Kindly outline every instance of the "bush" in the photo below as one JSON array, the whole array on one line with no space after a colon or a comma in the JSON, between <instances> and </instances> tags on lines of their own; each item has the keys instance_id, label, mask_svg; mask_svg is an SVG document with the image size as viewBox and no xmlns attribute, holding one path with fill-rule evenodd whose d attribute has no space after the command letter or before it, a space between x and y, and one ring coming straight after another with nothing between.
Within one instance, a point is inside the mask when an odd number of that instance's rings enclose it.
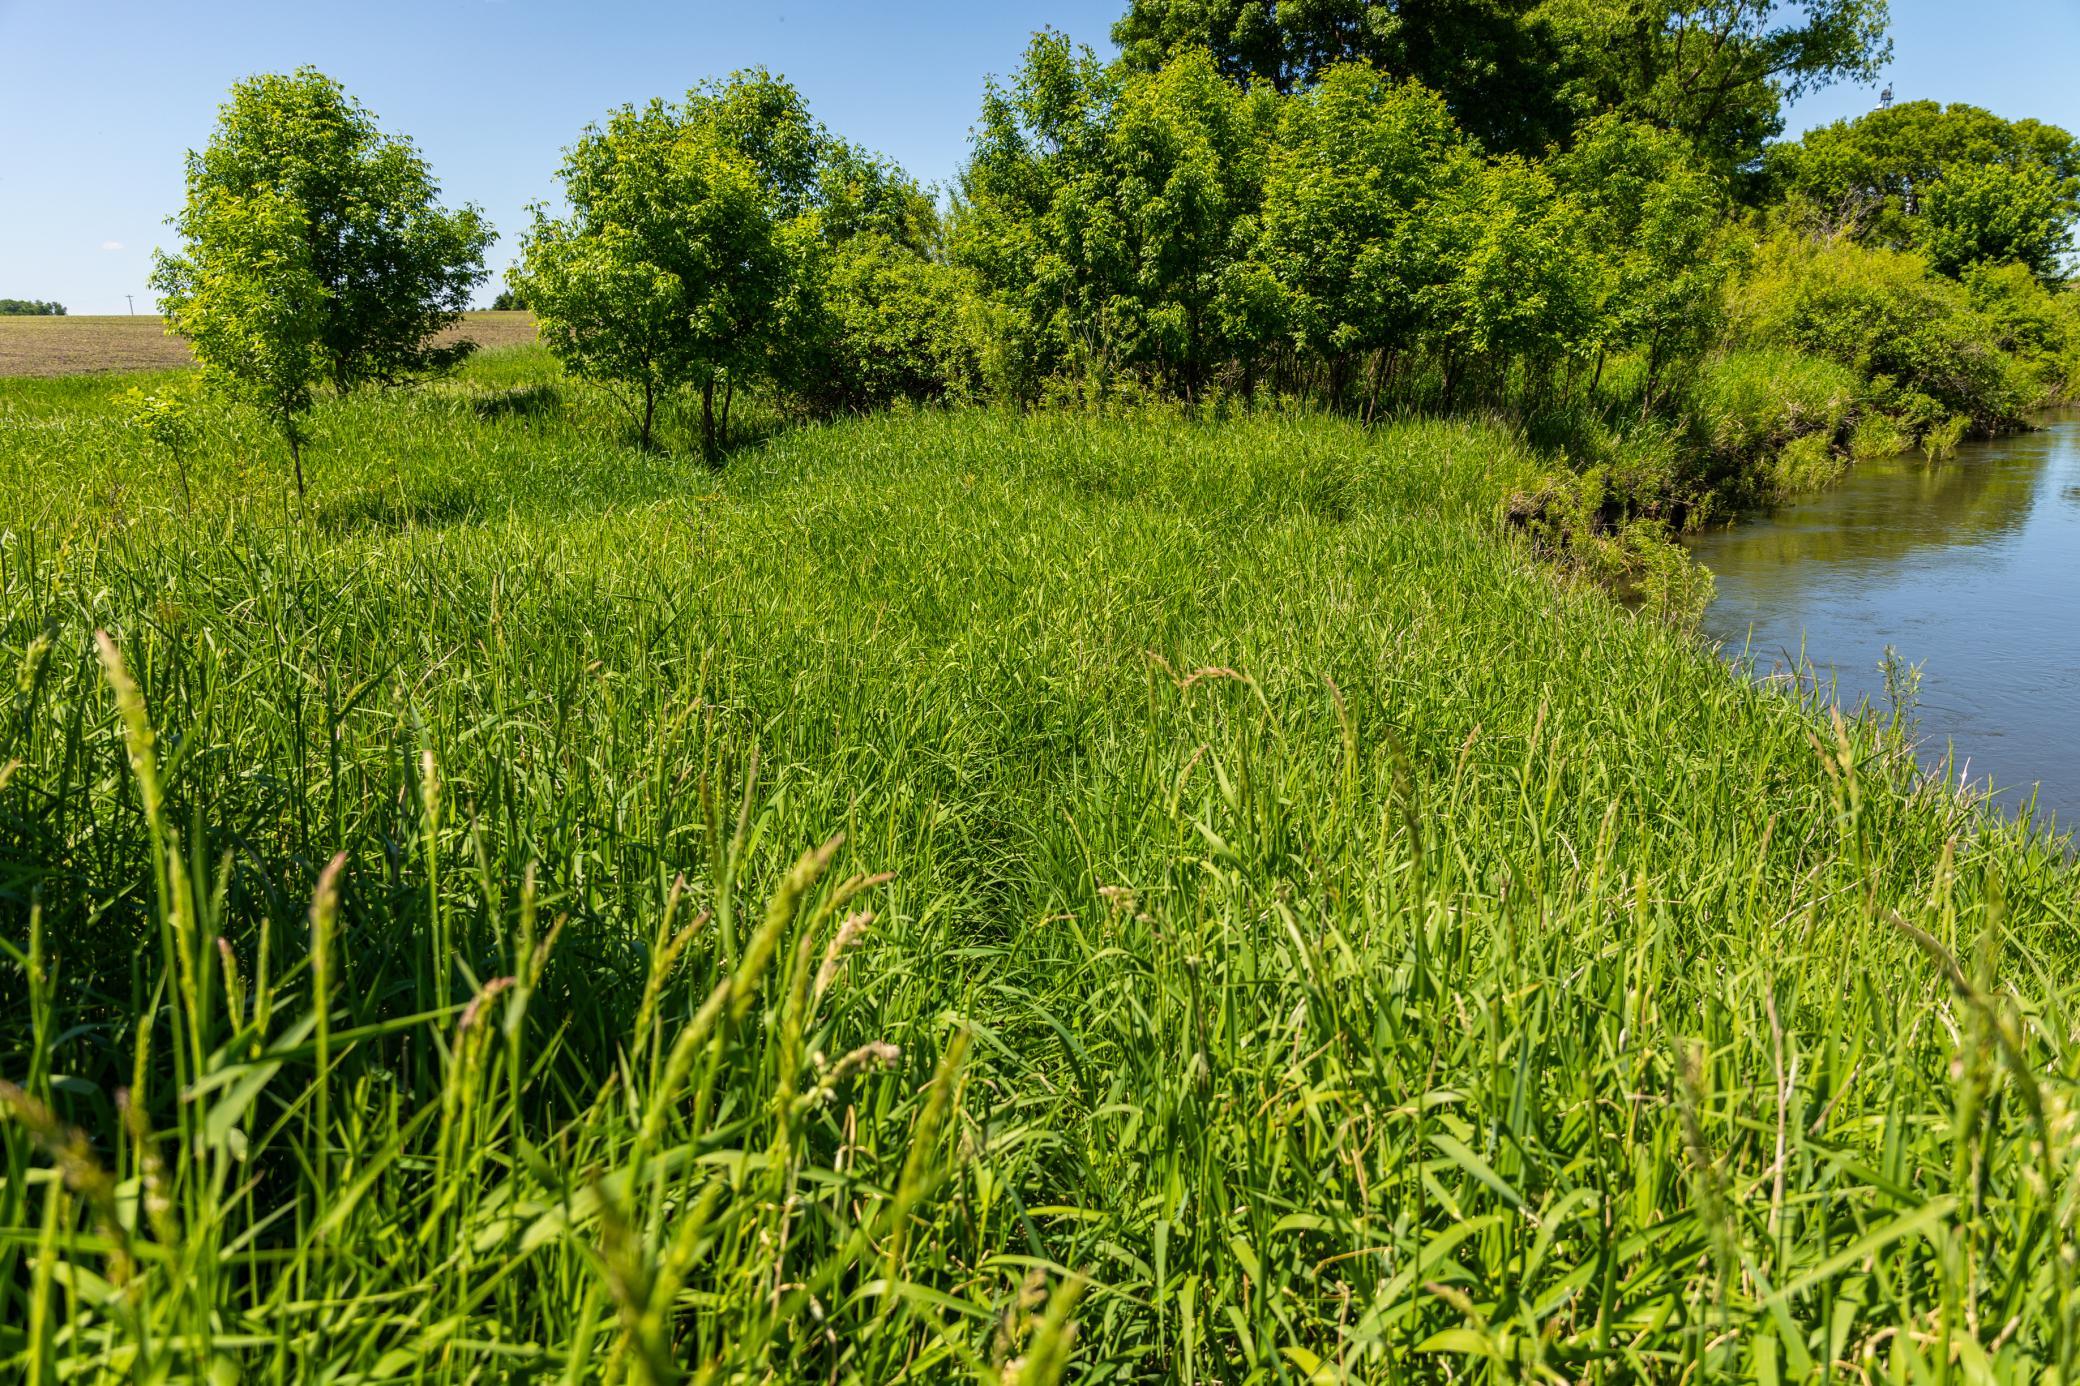
<instances>
[{"instance_id":1,"label":"bush","mask_svg":"<svg viewBox=\"0 0 2080 1386\"><path fill-rule=\"evenodd\" d=\"M1995 326L1974 306L1964 286L1931 274L1928 263L1917 254L1856 245L1840 238L1815 240L1784 236L1763 245L1755 269L1733 298L1733 336L1743 346L1806 351L1849 367L1870 382L1868 400L1900 418L1917 438L1956 414L1966 417L1970 432L1986 435L2018 427L2043 396L2022 364L1999 348Z\"/></svg>"},{"instance_id":2,"label":"bush","mask_svg":"<svg viewBox=\"0 0 2080 1386\"><path fill-rule=\"evenodd\" d=\"M1906 452L1912 445L1912 439L1897 420L1876 411L1869 411L1859 418L1851 434L1849 445L1851 458L1859 462Z\"/></svg>"},{"instance_id":3,"label":"bush","mask_svg":"<svg viewBox=\"0 0 2080 1386\"><path fill-rule=\"evenodd\" d=\"M1923 432L1921 446L1929 461L1945 461L1954 456L1958 445L1967 430L1969 420L1960 414L1930 426Z\"/></svg>"},{"instance_id":4,"label":"bush","mask_svg":"<svg viewBox=\"0 0 2080 1386\"><path fill-rule=\"evenodd\" d=\"M2042 403L2055 403L2072 394L2076 375L2080 375L2080 299L2071 291L2055 295L2022 264L1979 264L1966 272L1963 281L1973 306L1986 318L1998 347L2019 359L2030 375Z\"/></svg>"},{"instance_id":5,"label":"bush","mask_svg":"<svg viewBox=\"0 0 2080 1386\"><path fill-rule=\"evenodd\" d=\"M980 356L967 303L973 292L968 276L957 268L926 257L879 232L865 232L839 244L830 253L823 283L823 305L828 317L827 371L811 402L823 407L864 411L902 400L923 402L973 395L981 373Z\"/></svg>"}]
</instances>

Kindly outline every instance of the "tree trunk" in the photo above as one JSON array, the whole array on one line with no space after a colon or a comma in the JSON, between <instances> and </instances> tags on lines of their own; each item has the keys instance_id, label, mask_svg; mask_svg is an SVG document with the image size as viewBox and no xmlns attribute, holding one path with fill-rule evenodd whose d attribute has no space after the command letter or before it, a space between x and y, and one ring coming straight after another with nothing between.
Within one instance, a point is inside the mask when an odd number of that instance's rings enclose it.
<instances>
[{"instance_id":1,"label":"tree trunk","mask_svg":"<svg viewBox=\"0 0 2080 1386\"><path fill-rule=\"evenodd\" d=\"M719 421L719 439L721 447L728 448L730 433L730 417L734 394L734 375L726 376L724 398Z\"/></svg>"},{"instance_id":2,"label":"tree trunk","mask_svg":"<svg viewBox=\"0 0 2080 1386\"><path fill-rule=\"evenodd\" d=\"M702 391L703 452L712 466L717 464L717 450L716 415L714 405L714 378L711 373L704 381Z\"/></svg>"},{"instance_id":3,"label":"tree trunk","mask_svg":"<svg viewBox=\"0 0 2080 1386\"><path fill-rule=\"evenodd\" d=\"M1661 391L1661 376L1665 366L1663 355L1664 331L1657 327L1649 342L1647 357L1647 368L1645 392L1642 408L1642 420L1648 417L1652 409L1658 404Z\"/></svg>"},{"instance_id":4,"label":"tree trunk","mask_svg":"<svg viewBox=\"0 0 2080 1386\"><path fill-rule=\"evenodd\" d=\"M653 383L646 382L644 386L644 403L640 426L639 447L646 452L651 446L655 409L656 389Z\"/></svg>"},{"instance_id":5,"label":"tree trunk","mask_svg":"<svg viewBox=\"0 0 2080 1386\"><path fill-rule=\"evenodd\" d=\"M292 455L292 461L299 500L305 499L307 494L304 473L301 463L301 441L296 433L293 424L285 430L288 444Z\"/></svg>"}]
</instances>

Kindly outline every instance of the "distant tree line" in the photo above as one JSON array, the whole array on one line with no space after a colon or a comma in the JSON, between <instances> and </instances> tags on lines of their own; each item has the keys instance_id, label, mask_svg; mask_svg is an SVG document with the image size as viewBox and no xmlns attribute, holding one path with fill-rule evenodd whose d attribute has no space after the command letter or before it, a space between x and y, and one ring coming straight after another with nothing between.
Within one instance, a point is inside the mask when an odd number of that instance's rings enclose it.
<instances>
[{"instance_id":1,"label":"distant tree line","mask_svg":"<svg viewBox=\"0 0 2080 1386\"><path fill-rule=\"evenodd\" d=\"M64 316L67 312L65 306L57 302L15 299L0 299L0 316Z\"/></svg>"}]
</instances>

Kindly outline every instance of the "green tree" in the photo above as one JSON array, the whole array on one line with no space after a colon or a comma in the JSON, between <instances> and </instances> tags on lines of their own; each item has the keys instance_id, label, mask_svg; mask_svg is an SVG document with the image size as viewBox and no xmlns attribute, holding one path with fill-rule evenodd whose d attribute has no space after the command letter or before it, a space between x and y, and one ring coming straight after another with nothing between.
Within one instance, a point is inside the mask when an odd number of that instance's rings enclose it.
<instances>
[{"instance_id":1,"label":"green tree","mask_svg":"<svg viewBox=\"0 0 2080 1386\"><path fill-rule=\"evenodd\" d=\"M1183 47L1204 46L1231 77L1272 83L1280 92L1298 91L1339 61L1364 62L1394 76L1418 80L1440 93L1459 124L1491 151L1536 154L1552 143L1565 143L1580 121L1613 112L1681 132L1732 170L1751 161L1780 129L1782 103L1834 81L1872 77L1889 54L1886 0L1386 0L1133 0L1114 32L1127 64L1147 71Z\"/></svg>"},{"instance_id":2,"label":"green tree","mask_svg":"<svg viewBox=\"0 0 2080 1386\"><path fill-rule=\"evenodd\" d=\"M1190 396L1208 384L1216 369L1249 349L1255 301L1249 267L1266 156L1277 114L1270 92L1246 93L1221 76L1203 51L1187 51L1152 73L1112 71L1056 33L1036 37L1016 82L1008 89L992 85L964 184L954 252L982 280L1003 330L1034 358L1024 378L1062 369L1103 387L1122 371Z\"/></svg>"},{"instance_id":3,"label":"green tree","mask_svg":"<svg viewBox=\"0 0 2080 1386\"><path fill-rule=\"evenodd\" d=\"M1671 363L1696 358L1716 339L1721 325L1724 289L1733 265L1724 228L1727 190L1680 135L1607 115L1584 126L1572 148L1554 158L1550 171L1577 213L1571 228L1587 257L1590 329L1584 345L1596 353L1598 380L1608 351L1640 350L1645 355L1650 400Z\"/></svg>"},{"instance_id":4,"label":"green tree","mask_svg":"<svg viewBox=\"0 0 2080 1386\"><path fill-rule=\"evenodd\" d=\"M299 496L306 491L301 455L307 438L303 420L331 363L323 334L331 294L314 266L305 209L289 195L263 187L245 195L215 188L192 201L180 221L189 246L182 257L161 257L154 278L170 330L188 339L201 365L205 381L228 396L257 409L280 431L289 449Z\"/></svg>"},{"instance_id":5,"label":"green tree","mask_svg":"<svg viewBox=\"0 0 2080 1386\"><path fill-rule=\"evenodd\" d=\"M372 115L323 74L306 67L292 74L259 76L235 85L207 147L188 156L186 202L172 222L184 243L178 255L158 254L153 278L170 330L190 340L210 379L266 412L286 436L302 491L302 418L321 380L343 391L368 382L391 383L453 366L470 345L436 346L434 335L455 323L486 274L482 259L492 231L475 208L443 209L429 168L408 139L383 134Z\"/></svg>"},{"instance_id":6,"label":"green tree","mask_svg":"<svg viewBox=\"0 0 2080 1386\"><path fill-rule=\"evenodd\" d=\"M1923 242L1932 265L1938 272L1956 276L1976 265L2018 263L2042 278L2052 278L2071 243L2073 188L2040 163L1956 165L1929 187L1925 198Z\"/></svg>"},{"instance_id":7,"label":"green tree","mask_svg":"<svg viewBox=\"0 0 2080 1386\"><path fill-rule=\"evenodd\" d=\"M309 269L324 293L317 333L325 373L341 391L369 381L389 383L450 366L468 352L467 345L434 346L434 335L456 323L487 274L482 258L493 233L476 208L443 209L429 167L408 138L383 134L372 114L316 69L303 68L290 75L262 75L235 85L207 147L188 156L186 205L173 222L192 256L204 251L200 232L222 223L213 210L218 200L267 196L285 201L300 216ZM178 257L160 257L160 274L177 273Z\"/></svg>"},{"instance_id":8,"label":"green tree","mask_svg":"<svg viewBox=\"0 0 2080 1386\"><path fill-rule=\"evenodd\" d=\"M1328 67L1311 89L1287 101L1265 185L1261 255L1282 293L1294 344L1328 363L1331 400L1341 401L1354 359L1373 355L1371 396L1376 399L1394 356L1430 340L1432 299L1451 274L1440 215L1447 192L1476 176L1478 161L1438 96L1415 83L1396 82L1363 65L1348 63Z\"/></svg>"},{"instance_id":9,"label":"green tree","mask_svg":"<svg viewBox=\"0 0 2080 1386\"><path fill-rule=\"evenodd\" d=\"M1565 104L1560 57L1537 0L1135 0L1113 31L1127 65L1152 72L1177 51L1205 48L1230 78L1267 83L1283 94L1301 90L1338 63L1361 62L1398 77L1415 79L1439 93L1457 122L1490 149L1532 152L1563 136L1573 117Z\"/></svg>"},{"instance_id":10,"label":"green tree","mask_svg":"<svg viewBox=\"0 0 2080 1386\"><path fill-rule=\"evenodd\" d=\"M897 166L835 136L815 120L797 88L762 68L696 87L687 100L686 116L754 171L770 215L779 266L770 311L741 359L723 370L721 429L726 435L729 406L740 376L762 375L787 397L816 410L866 409L900 398L929 399L941 396L960 367L955 346L963 280L942 262L940 217L931 196Z\"/></svg>"},{"instance_id":11,"label":"green tree","mask_svg":"<svg viewBox=\"0 0 2080 1386\"><path fill-rule=\"evenodd\" d=\"M823 233L835 243L859 235L876 234L925 256L939 252L944 230L934 197L898 166L844 140L830 139L825 142L817 171L817 202Z\"/></svg>"},{"instance_id":12,"label":"green tree","mask_svg":"<svg viewBox=\"0 0 2080 1386\"><path fill-rule=\"evenodd\" d=\"M43 301L12 299L0 299L0 316L65 316L67 311L63 305L54 301Z\"/></svg>"},{"instance_id":13,"label":"green tree","mask_svg":"<svg viewBox=\"0 0 2080 1386\"><path fill-rule=\"evenodd\" d=\"M782 224L782 240L790 264L789 291L783 297L767 353L769 375L784 392L816 411L863 410L904 398L920 400L941 397L949 381L942 358L962 296L956 280L940 258L941 226L933 199L899 168L814 126L813 162L780 201L796 210Z\"/></svg>"},{"instance_id":14,"label":"green tree","mask_svg":"<svg viewBox=\"0 0 2080 1386\"><path fill-rule=\"evenodd\" d=\"M2059 188L2054 217L2047 215L2038 236L2055 237L2050 223L2069 224L2080 204L2080 144L2064 129L2033 120L2009 121L1977 106L1920 101L1899 104L1815 129L1797 141L1771 146L1764 166L1769 195L1796 208L1801 219L1826 231L1846 231L1865 243L1907 250L1922 244L1927 231L1923 220L1931 190L1954 170L2041 168Z\"/></svg>"},{"instance_id":15,"label":"green tree","mask_svg":"<svg viewBox=\"0 0 2080 1386\"><path fill-rule=\"evenodd\" d=\"M1873 80L1892 53L1886 0L1568 0L1545 0L1538 14L1551 27L1566 74L1569 104L1583 119L1610 112L1676 131L1727 172L1746 168L1762 155L1763 144L1783 130L1783 104L1836 82Z\"/></svg>"},{"instance_id":16,"label":"green tree","mask_svg":"<svg viewBox=\"0 0 2080 1386\"><path fill-rule=\"evenodd\" d=\"M758 364L790 272L772 204L757 167L716 132L701 94L678 107L656 100L642 108L624 107L587 132L568 153L559 173L570 214L559 218L537 205L513 285L538 315L541 336L574 375L606 384L629 410L645 447L650 446L659 399L690 384L703 392L703 444L712 458L718 445L715 387L726 373Z\"/></svg>"},{"instance_id":17,"label":"green tree","mask_svg":"<svg viewBox=\"0 0 2080 1386\"><path fill-rule=\"evenodd\" d=\"M946 262L942 221L931 196L898 167L840 139L826 138L820 147L813 197L790 233L798 285L775 363L775 379L797 398L818 411L867 410L902 399L928 402L967 390L978 370L967 316L973 294L972 275Z\"/></svg>"},{"instance_id":18,"label":"green tree","mask_svg":"<svg viewBox=\"0 0 2080 1386\"><path fill-rule=\"evenodd\" d=\"M1546 169L1512 155L1482 168L1477 176L1454 187L1440 216L1443 257L1452 272L1424 294L1423 306L1442 345L1445 405L1450 408L1470 368L1499 380L1513 362L1522 362L1535 376L1546 376L1557 362L1581 351L1593 323L1591 273L1573 230L1580 212L1559 192Z\"/></svg>"},{"instance_id":19,"label":"green tree","mask_svg":"<svg viewBox=\"0 0 2080 1386\"><path fill-rule=\"evenodd\" d=\"M1119 75L1058 33L1036 34L1011 84L988 82L971 156L961 178L952 243L955 259L974 272L988 300L993 383L999 391L1028 401L1047 375L1066 370L1090 376L1103 368L1110 347L1103 312L1110 298L1106 284L1116 277L1118 230L1106 215L1100 145L1104 121L1117 95Z\"/></svg>"}]
</instances>

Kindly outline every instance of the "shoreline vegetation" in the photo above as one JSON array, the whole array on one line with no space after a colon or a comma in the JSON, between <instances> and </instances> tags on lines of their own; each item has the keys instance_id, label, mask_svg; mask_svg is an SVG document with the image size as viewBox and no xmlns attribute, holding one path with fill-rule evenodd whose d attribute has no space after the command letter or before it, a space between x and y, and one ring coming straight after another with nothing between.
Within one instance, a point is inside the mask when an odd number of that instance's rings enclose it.
<instances>
[{"instance_id":1,"label":"shoreline vegetation","mask_svg":"<svg viewBox=\"0 0 2080 1386\"><path fill-rule=\"evenodd\" d=\"M1354 27L1313 6L1135 0L1113 65L1049 32L986 94L969 167L945 198L815 122L797 90L761 69L612 112L573 143L500 294L539 340L474 354L446 336L487 278L483 214L450 206L418 150L313 68L240 82L200 150L154 284L202 369L0 380L0 942L0 1362L27 1381L728 1382L2073 1381L2080 1370L2080 1067L2070 846L1917 766L1905 717L1743 680L1693 634L1711 579L1672 540L1742 508L1831 483L1856 459L2011 429L2080 382L2080 297L2060 275L2080 197L2080 149L2052 126L1915 101L1777 143L1786 94L1876 73L1889 47L1875 0L1672 8L1655 23L1603 0L1457 6Z\"/></svg>"}]
</instances>

